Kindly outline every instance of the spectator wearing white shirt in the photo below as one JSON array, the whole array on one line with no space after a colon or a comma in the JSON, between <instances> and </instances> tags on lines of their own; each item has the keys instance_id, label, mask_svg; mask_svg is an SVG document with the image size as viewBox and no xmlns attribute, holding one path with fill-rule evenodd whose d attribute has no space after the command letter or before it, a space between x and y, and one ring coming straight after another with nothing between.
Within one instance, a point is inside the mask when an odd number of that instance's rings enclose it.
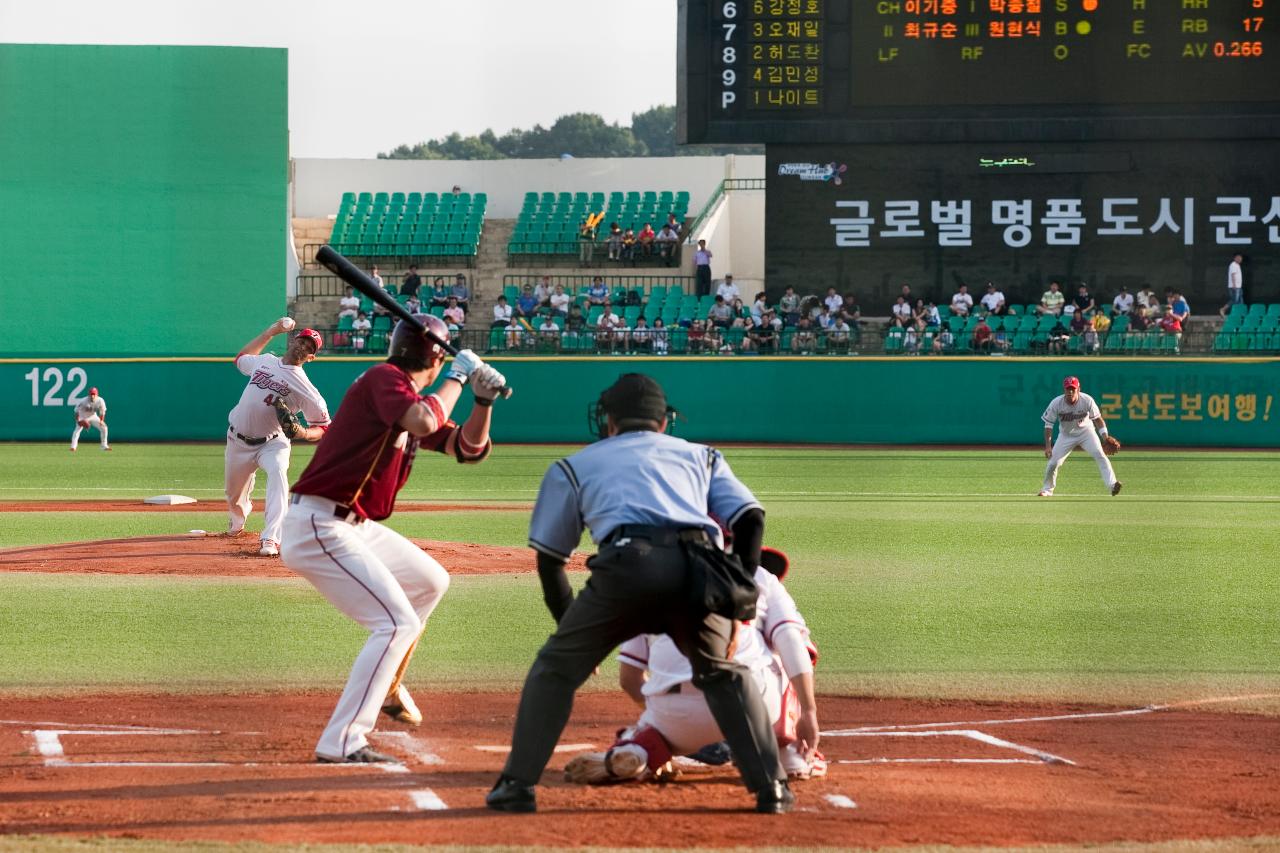
<instances>
[{"instance_id":1,"label":"spectator wearing white shirt","mask_svg":"<svg viewBox=\"0 0 1280 853\"><path fill-rule=\"evenodd\" d=\"M951 307L952 313L958 316L967 317L971 311L974 303L971 295L968 294L966 285L961 284L951 300Z\"/></svg>"},{"instance_id":2,"label":"spectator wearing white shirt","mask_svg":"<svg viewBox=\"0 0 1280 853\"><path fill-rule=\"evenodd\" d=\"M567 316L572 301L568 294L564 292L563 286L556 284L549 298L549 302L552 312L561 316Z\"/></svg>"},{"instance_id":3,"label":"spectator wearing white shirt","mask_svg":"<svg viewBox=\"0 0 1280 853\"><path fill-rule=\"evenodd\" d=\"M352 335L351 340L353 350L362 351L365 347L366 337L371 328L371 322L363 312L358 312L357 316L352 325Z\"/></svg>"},{"instance_id":4,"label":"spectator wearing white shirt","mask_svg":"<svg viewBox=\"0 0 1280 853\"><path fill-rule=\"evenodd\" d=\"M656 237L656 243L661 257L667 266L672 266L676 253L676 247L678 240L678 232L668 224L663 227Z\"/></svg>"},{"instance_id":5,"label":"spectator wearing white shirt","mask_svg":"<svg viewBox=\"0 0 1280 853\"><path fill-rule=\"evenodd\" d=\"M993 282L988 282L986 292L982 297L980 301L982 306L986 309L988 313L1000 315L1005 313L1005 298L1003 293L997 289Z\"/></svg>"},{"instance_id":6,"label":"spectator wearing white shirt","mask_svg":"<svg viewBox=\"0 0 1280 853\"><path fill-rule=\"evenodd\" d=\"M498 297L497 301L493 307L493 320L490 328L508 327L513 317L513 309L508 303L505 294Z\"/></svg>"},{"instance_id":7,"label":"spectator wearing white shirt","mask_svg":"<svg viewBox=\"0 0 1280 853\"><path fill-rule=\"evenodd\" d=\"M827 307L829 311L833 316L838 314L844 302L843 298L836 291L836 287L829 287L826 295L823 300L823 304Z\"/></svg>"},{"instance_id":8,"label":"spectator wearing white shirt","mask_svg":"<svg viewBox=\"0 0 1280 853\"><path fill-rule=\"evenodd\" d=\"M828 331L832 329L835 323L835 318L831 313L828 307L824 304L818 317L818 327L824 331Z\"/></svg>"},{"instance_id":9,"label":"spectator wearing white shirt","mask_svg":"<svg viewBox=\"0 0 1280 853\"><path fill-rule=\"evenodd\" d=\"M1113 311L1117 314L1128 314L1132 311L1134 304L1134 297L1128 292L1127 287L1122 286L1119 293L1113 300Z\"/></svg>"},{"instance_id":10,"label":"spectator wearing white shirt","mask_svg":"<svg viewBox=\"0 0 1280 853\"><path fill-rule=\"evenodd\" d=\"M560 336L560 328L554 321L552 317L546 315L538 330L541 338L544 343L554 346L558 345Z\"/></svg>"},{"instance_id":11,"label":"spectator wearing white shirt","mask_svg":"<svg viewBox=\"0 0 1280 853\"><path fill-rule=\"evenodd\" d=\"M358 313L360 302L360 298L355 296L351 287L346 287L346 294L340 301L340 310L338 314L338 318L350 317L354 318Z\"/></svg>"},{"instance_id":12,"label":"spectator wearing white shirt","mask_svg":"<svg viewBox=\"0 0 1280 853\"><path fill-rule=\"evenodd\" d=\"M738 287L733 281L733 276L727 273L724 279L717 289L716 293L723 298L726 303L732 303L733 299L740 298L740 293Z\"/></svg>"},{"instance_id":13,"label":"spectator wearing white shirt","mask_svg":"<svg viewBox=\"0 0 1280 853\"><path fill-rule=\"evenodd\" d=\"M766 293L762 291L757 293L750 310L751 318L754 324L758 325L767 307Z\"/></svg>"},{"instance_id":14,"label":"spectator wearing white shirt","mask_svg":"<svg viewBox=\"0 0 1280 853\"><path fill-rule=\"evenodd\" d=\"M379 287L385 290L385 286L383 278L379 275L379 268L375 264L372 268L370 277Z\"/></svg>"},{"instance_id":15,"label":"spectator wearing white shirt","mask_svg":"<svg viewBox=\"0 0 1280 853\"><path fill-rule=\"evenodd\" d=\"M550 301L550 297L553 291L550 281L550 275L544 275L541 280L534 288L534 294L538 307L547 307Z\"/></svg>"},{"instance_id":16,"label":"spectator wearing white shirt","mask_svg":"<svg viewBox=\"0 0 1280 853\"><path fill-rule=\"evenodd\" d=\"M908 303L905 297L900 295L896 299L895 303L892 307L893 324L898 327L906 327L913 324L914 314L912 306Z\"/></svg>"},{"instance_id":17,"label":"spectator wearing white shirt","mask_svg":"<svg viewBox=\"0 0 1280 853\"><path fill-rule=\"evenodd\" d=\"M1243 304L1243 280L1242 267L1243 255L1235 252L1228 266L1227 281L1227 301L1220 310L1220 315L1225 317L1232 305Z\"/></svg>"},{"instance_id":18,"label":"spectator wearing white shirt","mask_svg":"<svg viewBox=\"0 0 1280 853\"><path fill-rule=\"evenodd\" d=\"M636 320L636 324L631 331L631 346L634 351L649 352L653 350L653 338L652 334L653 330L649 327L644 316L639 316Z\"/></svg>"}]
</instances>

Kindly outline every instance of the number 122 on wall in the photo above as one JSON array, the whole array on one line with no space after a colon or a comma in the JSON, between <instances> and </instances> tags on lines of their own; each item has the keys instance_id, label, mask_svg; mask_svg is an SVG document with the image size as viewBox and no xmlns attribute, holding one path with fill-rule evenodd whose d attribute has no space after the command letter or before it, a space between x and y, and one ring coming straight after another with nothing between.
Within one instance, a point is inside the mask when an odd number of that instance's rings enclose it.
<instances>
[{"instance_id":1,"label":"number 122 on wall","mask_svg":"<svg viewBox=\"0 0 1280 853\"><path fill-rule=\"evenodd\" d=\"M74 406L84 400L88 383L86 371L79 367L70 368L64 376L63 371L56 367L45 367L43 373L39 367L34 367L23 377L31 382L31 406L36 407L44 406L49 407ZM68 386L69 394L65 400L60 396L64 383ZM42 379L46 387L42 398L41 393Z\"/></svg>"}]
</instances>

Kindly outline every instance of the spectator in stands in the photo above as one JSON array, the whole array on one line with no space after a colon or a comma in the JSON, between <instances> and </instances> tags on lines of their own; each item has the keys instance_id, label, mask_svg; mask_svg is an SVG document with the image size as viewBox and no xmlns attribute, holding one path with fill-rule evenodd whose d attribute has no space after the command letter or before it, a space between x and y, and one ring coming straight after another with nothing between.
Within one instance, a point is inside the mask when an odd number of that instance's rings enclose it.
<instances>
[{"instance_id":1,"label":"spectator in stands","mask_svg":"<svg viewBox=\"0 0 1280 853\"><path fill-rule=\"evenodd\" d=\"M678 241L678 232L668 224L662 227L655 239L660 257L666 266L670 266L674 263Z\"/></svg>"},{"instance_id":2,"label":"spectator in stands","mask_svg":"<svg viewBox=\"0 0 1280 853\"><path fill-rule=\"evenodd\" d=\"M627 339L627 329L625 321L622 317L614 312L610 302L606 302L602 313L597 322L598 333L597 341L601 348L607 348L611 351L621 352L625 348Z\"/></svg>"},{"instance_id":3,"label":"spectator in stands","mask_svg":"<svg viewBox=\"0 0 1280 853\"><path fill-rule=\"evenodd\" d=\"M1135 302L1136 307L1130 314L1129 332L1135 332L1146 331L1151 324L1150 309L1144 302Z\"/></svg>"},{"instance_id":4,"label":"spectator in stands","mask_svg":"<svg viewBox=\"0 0 1280 853\"><path fill-rule=\"evenodd\" d=\"M1171 307L1172 307L1174 316L1178 319L1180 326L1180 333L1191 315L1191 310L1188 302L1180 291L1175 290L1172 295Z\"/></svg>"},{"instance_id":5,"label":"spectator in stands","mask_svg":"<svg viewBox=\"0 0 1280 853\"><path fill-rule=\"evenodd\" d=\"M464 312L469 309L469 289L467 285L465 274L459 273L455 277L455 281L450 293Z\"/></svg>"},{"instance_id":6,"label":"spectator in stands","mask_svg":"<svg viewBox=\"0 0 1280 853\"><path fill-rule=\"evenodd\" d=\"M903 337L903 351L910 355L917 355L919 351L919 336L914 325L909 325L905 330Z\"/></svg>"},{"instance_id":7,"label":"spectator in stands","mask_svg":"<svg viewBox=\"0 0 1280 853\"><path fill-rule=\"evenodd\" d=\"M732 312L732 326L740 328L745 328L749 325L750 313L740 298L735 297L730 304L730 308Z\"/></svg>"},{"instance_id":8,"label":"spectator in stands","mask_svg":"<svg viewBox=\"0 0 1280 853\"><path fill-rule=\"evenodd\" d=\"M612 261L619 261L622 257L622 246L623 232L617 222L612 222L606 242L608 259Z\"/></svg>"},{"instance_id":9,"label":"spectator in stands","mask_svg":"<svg viewBox=\"0 0 1280 853\"><path fill-rule=\"evenodd\" d=\"M550 296L552 295L553 289L549 275L543 275L538 284L534 286L534 295L539 308L550 307Z\"/></svg>"},{"instance_id":10,"label":"spectator in stands","mask_svg":"<svg viewBox=\"0 0 1280 853\"><path fill-rule=\"evenodd\" d=\"M623 230L621 237L621 262L630 262L633 268L636 266L637 247L636 236L632 228L629 227Z\"/></svg>"},{"instance_id":11,"label":"spectator in stands","mask_svg":"<svg viewBox=\"0 0 1280 853\"><path fill-rule=\"evenodd\" d=\"M907 306L913 304L913 300L911 288L909 284L903 284L900 293Z\"/></svg>"},{"instance_id":12,"label":"spectator in stands","mask_svg":"<svg viewBox=\"0 0 1280 853\"><path fill-rule=\"evenodd\" d=\"M491 328L505 328L510 325L513 318L513 308L508 303L505 295L500 295L492 310L493 312L493 319L491 324Z\"/></svg>"},{"instance_id":13,"label":"spectator in stands","mask_svg":"<svg viewBox=\"0 0 1280 853\"><path fill-rule=\"evenodd\" d=\"M655 246L656 234L652 227L651 223L645 222L641 230L637 235L637 244L640 255L646 259L652 257L655 251Z\"/></svg>"},{"instance_id":14,"label":"spectator in stands","mask_svg":"<svg viewBox=\"0 0 1280 853\"><path fill-rule=\"evenodd\" d=\"M1133 310L1134 304L1134 296L1128 293L1127 286L1121 286L1120 291L1113 300L1113 312L1117 314L1129 314Z\"/></svg>"},{"instance_id":15,"label":"spectator in stands","mask_svg":"<svg viewBox=\"0 0 1280 853\"><path fill-rule=\"evenodd\" d=\"M776 352L777 332L773 325L773 317L769 311L770 316L763 316L758 324L753 322L747 332L744 342L744 349L764 353L771 353Z\"/></svg>"},{"instance_id":16,"label":"spectator in stands","mask_svg":"<svg viewBox=\"0 0 1280 853\"><path fill-rule=\"evenodd\" d=\"M989 354L992 348L993 330L987 322L985 316L980 316L973 330L972 337L972 346L974 351Z\"/></svg>"},{"instance_id":17,"label":"spectator in stands","mask_svg":"<svg viewBox=\"0 0 1280 853\"><path fill-rule=\"evenodd\" d=\"M1087 285L1082 281L1078 287L1078 291L1072 300L1076 313L1086 313L1096 309L1096 304L1089 292Z\"/></svg>"},{"instance_id":18,"label":"spectator in stands","mask_svg":"<svg viewBox=\"0 0 1280 853\"><path fill-rule=\"evenodd\" d=\"M547 347L553 349L558 348L560 340L561 330L549 314L538 327L539 337L542 344Z\"/></svg>"},{"instance_id":19,"label":"spectator in stands","mask_svg":"<svg viewBox=\"0 0 1280 853\"><path fill-rule=\"evenodd\" d=\"M1086 329L1092 327L1084 311L1078 310L1072 312L1068 326L1072 334L1077 336L1082 335Z\"/></svg>"},{"instance_id":20,"label":"spectator in stands","mask_svg":"<svg viewBox=\"0 0 1280 853\"><path fill-rule=\"evenodd\" d=\"M462 330L465 326L465 312L455 296L450 296L446 307L443 312L443 318L456 326L458 330Z\"/></svg>"},{"instance_id":21,"label":"spectator in stands","mask_svg":"<svg viewBox=\"0 0 1280 853\"><path fill-rule=\"evenodd\" d=\"M696 294L700 297L711 293L711 262L714 254L707 248L706 240L698 240L698 248L694 254L695 276L695 284Z\"/></svg>"},{"instance_id":22,"label":"spectator in stands","mask_svg":"<svg viewBox=\"0 0 1280 853\"><path fill-rule=\"evenodd\" d=\"M451 292L443 277L436 277L434 281L431 293L430 303L432 307L444 307L447 303Z\"/></svg>"},{"instance_id":23,"label":"spectator in stands","mask_svg":"<svg viewBox=\"0 0 1280 853\"><path fill-rule=\"evenodd\" d=\"M411 295L403 303L404 307L412 314L421 313L421 303L419 298L415 295Z\"/></svg>"},{"instance_id":24,"label":"spectator in stands","mask_svg":"<svg viewBox=\"0 0 1280 853\"><path fill-rule=\"evenodd\" d=\"M817 325L820 330L824 332L830 331L835 324L835 318L831 313L829 308L826 304L822 304L819 315L817 319Z\"/></svg>"},{"instance_id":25,"label":"spectator in stands","mask_svg":"<svg viewBox=\"0 0 1280 853\"><path fill-rule=\"evenodd\" d=\"M1112 324L1112 320L1101 310L1095 310L1089 319L1091 327L1100 335L1109 330Z\"/></svg>"},{"instance_id":26,"label":"spectator in stands","mask_svg":"<svg viewBox=\"0 0 1280 853\"><path fill-rule=\"evenodd\" d=\"M1150 318L1150 312L1159 307L1158 298L1148 283L1144 283L1142 289L1140 289L1135 298L1135 306L1145 306L1148 310L1148 315Z\"/></svg>"},{"instance_id":27,"label":"spectator in stands","mask_svg":"<svg viewBox=\"0 0 1280 853\"><path fill-rule=\"evenodd\" d=\"M951 298L951 310L954 315L963 317L967 317L972 310L974 303L972 296L967 291L967 285L960 284L957 291Z\"/></svg>"},{"instance_id":28,"label":"spectator in stands","mask_svg":"<svg viewBox=\"0 0 1280 853\"><path fill-rule=\"evenodd\" d=\"M1227 302L1219 309L1220 316L1225 317L1233 305L1244 304L1243 295L1243 278L1242 269L1243 255L1238 252L1232 255L1232 261L1228 264L1227 281Z\"/></svg>"},{"instance_id":29,"label":"spectator in stands","mask_svg":"<svg viewBox=\"0 0 1280 853\"><path fill-rule=\"evenodd\" d=\"M362 310L360 311L353 322L352 327L352 336L351 338L353 350L358 351L363 351L366 343L366 337L371 329L371 322Z\"/></svg>"},{"instance_id":30,"label":"spectator in stands","mask_svg":"<svg viewBox=\"0 0 1280 853\"><path fill-rule=\"evenodd\" d=\"M759 323L767 308L767 303L766 294L763 290L756 293L756 294L750 309L750 313L753 323Z\"/></svg>"},{"instance_id":31,"label":"spectator in stands","mask_svg":"<svg viewBox=\"0 0 1280 853\"><path fill-rule=\"evenodd\" d=\"M371 271L370 278L381 288L385 290L385 284L383 279L380 275L378 266L374 265Z\"/></svg>"},{"instance_id":32,"label":"spectator in stands","mask_svg":"<svg viewBox=\"0 0 1280 853\"><path fill-rule=\"evenodd\" d=\"M530 340L532 331L529 327L521 322L517 318L513 317L506 326L507 346L514 349L529 345L532 341Z\"/></svg>"},{"instance_id":33,"label":"spectator in stands","mask_svg":"<svg viewBox=\"0 0 1280 853\"><path fill-rule=\"evenodd\" d=\"M913 310L910 304L907 303L905 296L900 295L896 299L894 304L891 309L893 327L904 328L913 324Z\"/></svg>"},{"instance_id":34,"label":"spectator in stands","mask_svg":"<svg viewBox=\"0 0 1280 853\"><path fill-rule=\"evenodd\" d=\"M837 316L843 304L843 298L836 291L836 287L828 287L826 296L823 299L823 304L828 308L830 313L833 317Z\"/></svg>"},{"instance_id":35,"label":"spectator in stands","mask_svg":"<svg viewBox=\"0 0 1280 853\"><path fill-rule=\"evenodd\" d=\"M936 305L931 301L926 301L925 305L924 320L925 321L922 330L935 329L941 325L942 321L940 312Z\"/></svg>"},{"instance_id":36,"label":"spectator in stands","mask_svg":"<svg viewBox=\"0 0 1280 853\"><path fill-rule=\"evenodd\" d=\"M595 245L597 238L597 229L595 217L591 216L580 221L578 232L579 254L579 262L582 267L590 267L593 263Z\"/></svg>"},{"instance_id":37,"label":"spectator in stands","mask_svg":"<svg viewBox=\"0 0 1280 853\"><path fill-rule=\"evenodd\" d=\"M653 339L652 334L653 330L649 327L644 316L639 316L636 320L636 324L630 333L631 345L632 350L638 352L652 352L653 348Z\"/></svg>"},{"instance_id":38,"label":"spectator in stands","mask_svg":"<svg viewBox=\"0 0 1280 853\"><path fill-rule=\"evenodd\" d=\"M861 312L855 295L851 292L845 295L838 317L842 321L850 327L851 339L854 343L860 341Z\"/></svg>"},{"instance_id":39,"label":"spectator in stands","mask_svg":"<svg viewBox=\"0 0 1280 853\"><path fill-rule=\"evenodd\" d=\"M1167 335L1173 335L1175 339L1175 343L1174 352L1180 352L1180 340L1182 336L1183 326L1181 321L1176 314L1173 304L1165 307L1165 313L1159 324L1160 329Z\"/></svg>"},{"instance_id":40,"label":"spectator in stands","mask_svg":"<svg viewBox=\"0 0 1280 853\"><path fill-rule=\"evenodd\" d=\"M355 296L352 289L349 285L346 289L346 294L340 301L340 310L338 314L339 319L346 317L356 317L359 312L360 298Z\"/></svg>"},{"instance_id":41,"label":"spectator in stands","mask_svg":"<svg viewBox=\"0 0 1280 853\"><path fill-rule=\"evenodd\" d=\"M983 308L990 314L994 314L998 316L1003 315L1007 313L1004 294L999 290L993 282L988 282L986 286L986 292L981 298L980 302Z\"/></svg>"},{"instance_id":42,"label":"spectator in stands","mask_svg":"<svg viewBox=\"0 0 1280 853\"><path fill-rule=\"evenodd\" d=\"M657 317L654 321L651 335L653 343L653 351L655 355L666 355L669 350L669 334L664 322L661 317Z\"/></svg>"},{"instance_id":43,"label":"spectator in stands","mask_svg":"<svg viewBox=\"0 0 1280 853\"><path fill-rule=\"evenodd\" d=\"M1059 282L1053 279L1049 285L1049 289L1042 294L1042 299L1036 310L1038 314L1058 316L1062 313L1065 297L1061 292Z\"/></svg>"},{"instance_id":44,"label":"spectator in stands","mask_svg":"<svg viewBox=\"0 0 1280 853\"><path fill-rule=\"evenodd\" d=\"M939 355L951 352L954 348L954 336L948 327L942 326L937 334L933 337L932 348L933 354Z\"/></svg>"},{"instance_id":45,"label":"spectator in stands","mask_svg":"<svg viewBox=\"0 0 1280 853\"><path fill-rule=\"evenodd\" d=\"M530 322L534 319L539 307L538 301L534 293L533 287L529 284L524 284L521 292L517 299L515 309L517 319L519 319Z\"/></svg>"},{"instance_id":46,"label":"spectator in stands","mask_svg":"<svg viewBox=\"0 0 1280 853\"><path fill-rule=\"evenodd\" d=\"M717 288L717 295L722 297L726 303L732 303L733 300L740 298L741 294L737 286L734 282L732 274L726 274L723 281Z\"/></svg>"},{"instance_id":47,"label":"spectator in stands","mask_svg":"<svg viewBox=\"0 0 1280 853\"><path fill-rule=\"evenodd\" d=\"M993 351L1007 352L1011 345L1010 334L1003 328L995 331L992 340L992 347Z\"/></svg>"},{"instance_id":48,"label":"spectator in stands","mask_svg":"<svg viewBox=\"0 0 1280 853\"><path fill-rule=\"evenodd\" d=\"M422 283L415 264L410 264L407 272L402 281L400 291L401 295L416 296L420 288Z\"/></svg>"},{"instance_id":49,"label":"spectator in stands","mask_svg":"<svg viewBox=\"0 0 1280 853\"><path fill-rule=\"evenodd\" d=\"M595 276L588 288L587 295L587 306L603 305L609 301L609 291L601 276Z\"/></svg>"},{"instance_id":50,"label":"spectator in stands","mask_svg":"<svg viewBox=\"0 0 1280 853\"><path fill-rule=\"evenodd\" d=\"M919 331L923 332L929 325L930 315L929 310L931 303L927 303L921 298L916 300L916 304L912 311L912 316L911 321Z\"/></svg>"},{"instance_id":51,"label":"spectator in stands","mask_svg":"<svg viewBox=\"0 0 1280 853\"><path fill-rule=\"evenodd\" d=\"M791 346L793 352L806 355L811 353L817 348L817 336L810 319L806 316L800 316L796 322L796 327L792 337Z\"/></svg>"},{"instance_id":52,"label":"spectator in stands","mask_svg":"<svg viewBox=\"0 0 1280 853\"><path fill-rule=\"evenodd\" d=\"M460 185L454 184L451 190L451 193L455 198L460 195L462 191Z\"/></svg>"},{"instance_id":53,"label":"spectator in stands","mask_svg":"<svg viewBox=\"0 0 1280 853\"><path fill-rule=\"evenodd\" d=\"M566 346L576 346L582 336L586 334L586 319L583 315L580 307L575 304L570 307L565 323L562 339Z\"/></svg>"},{"instance_id":54,"label":"spectator in stands","mask_svg":"<svg viewBox=\"0 0 1280 853\"><path fill-rule=\"evenodd\" d=\"M548 300L550 309L553 315L564 317L568 315L569 310L572 300L567 293L565 293L562 285L556 284Z\"/></svg>"},{"instance_id":55,"label":"spectator in stands","mask_svg":"<svg viewBox=\"0 0 1280 853\"><path fill-rule=\"evenodd\" d=\"M670 228L678 237L681 231L682 226L680 221L677 218L674 212L669 212L663 228Z\"/></svg>"},{"instance_id":56,"label":"spectator in stands","mask_svg":"<svg viewBox=\"0 0 1280 853\"><path fill-rule=\"evenodd\" d=\"M723 296L717 295L713 304L708 311L708 320L712 326L723 328L727 328L731 325L734 318L734 313L730 305L726 303Z\"/></svg>"},{"instance_id":57,"label":"spectator in stands","mask_svg":"<svg viewBox=\"0 0 1280 853\"><path fill-rule=\"evenodd\" d=\"M702 353L707 349L708 343L706 326L703 320L695 318L692 322L687 335L688 350L692 354Z\"/></svg>"},{"instance_id":58,"label":"spectator in stands","mask_svg":"<svg viewBox=\"0 0 1280 853\"><path fill-rule=\"evenodd\" d=\"M828 333L828 340L832 349L843 352L847 352L850 344L851 326L845 321L841 315L835 315L832 326Z\"/></svg>"},{"instance_id":59,"label":"spectator in stands","mask_svg":"<svg viewBox=\"0 0 1280 853\"><path fill-rule=\"evenodd\" d=\"M787 326L796 326L800 317L800 297L796 294L793 286L788 285L779 301L779 306L784 322Z\"/></svg>"},{"instance_id":60,"label":"spectator in stands","mask_svg":"<svg viewBox=\"0 0 1280 853\"><path fill-rule=\"evenodd\" d=\"M1070 330L1063 324L1063 320L1059 317L1057 321L1048 334L1048 351L1051 353L1061 354L1066 352L1070 337Z\"/></svg>"}]
</instances>

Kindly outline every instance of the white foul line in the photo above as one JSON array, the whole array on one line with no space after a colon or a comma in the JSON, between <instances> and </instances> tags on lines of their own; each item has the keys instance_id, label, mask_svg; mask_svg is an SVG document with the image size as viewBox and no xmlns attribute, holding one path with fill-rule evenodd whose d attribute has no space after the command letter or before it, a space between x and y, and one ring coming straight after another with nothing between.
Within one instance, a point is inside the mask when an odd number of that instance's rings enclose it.
<instances>
[{"instance_id":1,"label":"white foul line","mask_svg":"<svg viewBox=\"0 0 1280 853\"><path fill-rule=\"evenodd\" d=\"M836 794L827 794L823 797L828 803L837 808L852 809L857 808L856 803L850 798L844 795Z\"/></svg>"},{"instance_id":2,"label":"white foul line","mask_svg":"<svg viewBox=\"0 0 1280 853\"><path fill-rule=\"evenodd\" d=\"M1014 764L1039 766L1045 762L1028 759L970 758L876 758L856 760L846 759L837 760L838 764L860 765L881 764L918 764L941 763L968 764L988 764L1007 765Z\"/></svg>"},{"instance_id":3,"label":"white foul line","mask_svg":"<svg viewBox=\"0 0 1280 853\"><path fill-rule=\"evenodd\" d=\"M430 789L422 789L409 792L409 795L414 805L421 810L447 810L447 806L443 801L435 792Z\"/></svg>"},{"instance_id":4,"label":"white foul line","mask_svg":"<svg viewBox=\"0 0 1280 853\"><path fill-rule=\"evenodd\" d=\"M956 729L954 730L905 731L852 731L844 733L843 736L858 737L898 737L913 738L955 736L964 737L994 746L1012 750L1036 757L1043 763L1062 764L1077 766L1075 762L1057 755L1000 739L976 730L968 729Z\"/></svg>"}]
</instances>

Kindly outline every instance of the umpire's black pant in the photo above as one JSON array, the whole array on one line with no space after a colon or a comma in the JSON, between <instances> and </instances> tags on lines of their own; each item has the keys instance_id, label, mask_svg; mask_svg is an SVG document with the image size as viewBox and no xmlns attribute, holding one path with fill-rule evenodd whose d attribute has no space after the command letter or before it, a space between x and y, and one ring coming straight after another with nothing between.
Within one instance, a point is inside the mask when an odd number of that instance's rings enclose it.
<instances>
[{"instance_id":1,"label":"umpire's black pant","mask_svg":"<svg viewBox=\"0 0 1280 853\"><path fill-rule=\"evenodd\" d=\"M775 735L759 692L748 683L749 671L729 658L729 648L736 626L731 620L709 613L691 603L688 591L686 558L669 530L666 543L655 545L653 539L618 537L621 547L606 544L589 562L590 578L536 658L523 688L513 736L512 750L503 773L528 785L537 783L570 716L575 691L611 651L627 639L643 633L668 633L692 664L693 684L704 693L708 706L730 745L747 788L753 793L786 776L780 766Z\"/></svg>"}]
</instances>

